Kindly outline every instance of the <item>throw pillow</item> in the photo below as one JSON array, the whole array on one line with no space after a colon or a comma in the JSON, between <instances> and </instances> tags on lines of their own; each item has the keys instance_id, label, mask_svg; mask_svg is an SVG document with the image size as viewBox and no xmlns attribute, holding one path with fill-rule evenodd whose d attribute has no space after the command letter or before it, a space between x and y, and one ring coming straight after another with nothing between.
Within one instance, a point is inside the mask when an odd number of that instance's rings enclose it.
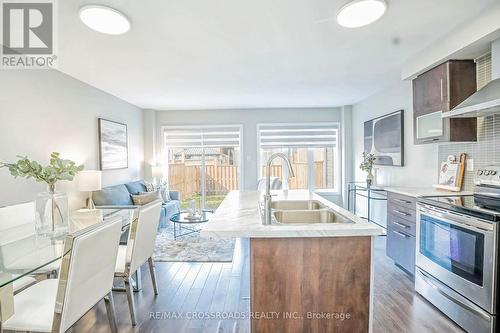
<instances>
[{"instance_id":1,"label":"throw pillow","mask_svg":"<svg viewBox=\"0 0 500 333\"><path fill-rule=\"evenodd\" d=\"M145 205L161 198L158 190L153 192L142 192L137 195L132 195L132 198L134 205L141 205L139 206Z\"/></svg>"},{"instance_id":2,"label":"throw pillow","mask_svg":"<svg viewBox=\"0 0 500 333\"><path fill-rule=\"evenodd\" d=\"M155 191L155 185L152 183L145 181L144 184L146 188L147 193L148 192L152 192Z\"/></svg>"}]
</instances>

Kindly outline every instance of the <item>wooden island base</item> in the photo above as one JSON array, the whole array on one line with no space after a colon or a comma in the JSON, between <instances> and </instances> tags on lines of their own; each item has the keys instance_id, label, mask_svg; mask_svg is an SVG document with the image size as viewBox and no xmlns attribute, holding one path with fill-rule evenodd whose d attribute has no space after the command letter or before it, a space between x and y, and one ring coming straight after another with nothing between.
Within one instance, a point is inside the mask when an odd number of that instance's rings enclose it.
<instances>
[{"instance_id":1,"label":"wooden island base","mask_svg":"<svg viewBox=\"0 0 500 333\"><path fill-rule=\"evenodd\" d=\"M330 333L339 332L353 333L369 331L370 319L370 301L372 236L360 237L278 238L250 238L251 280L251 332L256 333L278 332L283 333L326 332Z\"/></svg>"}]
</instances>

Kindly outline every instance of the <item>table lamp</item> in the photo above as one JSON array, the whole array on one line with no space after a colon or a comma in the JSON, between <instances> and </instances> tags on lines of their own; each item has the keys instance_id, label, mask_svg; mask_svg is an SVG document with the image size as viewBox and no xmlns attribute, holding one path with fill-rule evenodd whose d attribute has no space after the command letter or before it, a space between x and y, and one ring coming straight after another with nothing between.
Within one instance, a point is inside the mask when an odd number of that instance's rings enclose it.
<instances>
[{"instance_id":1,"label":"table lamp","mask_svg":"<svg viewBox=\"0 0 500 333\"><path fill-rule=\"evenodd\" d=\"M156 185L159 185L162 179L164 174L163 172L163 168L160 166L152 166L152 176L154 179Z\"/></svg>"},{"instance_id":2,"label":"table lamp","mask_svg":"<svg viewBox=\"0 0 500 333\"><path fill-rule=\"evenodd\" d=\"M87 205L86 205L88 209L95 209L95 206L93 202L92 196L92 192L95 191L101 190L102 186L101 184L102 176L101 171L93 170L86 170L79 172L77 178L76 178L78 190L90 192L87 201Z\"/></svg>"}]
</instances>

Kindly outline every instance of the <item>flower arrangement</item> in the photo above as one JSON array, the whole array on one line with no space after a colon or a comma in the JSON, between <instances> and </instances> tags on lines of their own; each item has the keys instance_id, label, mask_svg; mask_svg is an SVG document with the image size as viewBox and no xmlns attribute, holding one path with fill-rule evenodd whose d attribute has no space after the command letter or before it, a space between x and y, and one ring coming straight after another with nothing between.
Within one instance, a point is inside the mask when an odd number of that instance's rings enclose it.
<instances>
[{"instance_id":1,"label":"flower arrangement","mask_svg":"<svg viewBox=\"0 0 500 333\"><path fill-rule=\"evenodd\" d=\"M362 156L363 160L360 165L359 168L363 171L364 171L368 173L366 181L368 186L372 185L374 177L372 173L374 163L376 159L375 155L373 154L367 154L363 151Z\"/></svg>"},{"instance_id":2,"label":"flower arrangement","mask_svg":"<svg viewBox=\"0 0 500 333\"><path fill-rule=\"evenodd\" d=\"M55 186L58 181L72 181L78 172L82 171L85 167L82 165L78 165L73 161L61 158L59 152L53 152L50 156L50 163L46 166L42 166L38 161L31 160L27 157L17 156L20 158L17 162L13 163L0 162L0 168L7 168L12 176L16 178L20 177L29 179L32 178L38 182L46 182L51 192L55 191Z\"/></svg>"},{"instance_id":3,"label":"flower arrangement","mask_svg":"<svg viewBox=\"0 0 500 333\"><path fill-rule=\"evenodd\" d=\"M374 154L367 154L364 152L363 151L362 156L363 160L359 167L361 170L370 173L373 169L374 161L376 160L376 156L375 158Z\"/></svg>"},{"instance_id":4,"label":"flower arrangement","mask_svg":"<svg viewBox=\"0 0 500 333\"><path fill-rule=\"evenodd\" d=\"M72 181L77 174L84 169L84 165L78 165L73 161L61 158L59 152L53 152L50 156L50 161L48 165L43 166L37 161L31 160L27 157L19 156L19 161L12 163L0 162L0 168L6 168L14 178L20 177L46 183L49 191L37 194L36 205L36 220L35 229L38 235L47 236L55 236L64 235L69 229L69 221L68 198L65 193L56 192L56 183L60 181Z\"/></svg>"}]
</instances>

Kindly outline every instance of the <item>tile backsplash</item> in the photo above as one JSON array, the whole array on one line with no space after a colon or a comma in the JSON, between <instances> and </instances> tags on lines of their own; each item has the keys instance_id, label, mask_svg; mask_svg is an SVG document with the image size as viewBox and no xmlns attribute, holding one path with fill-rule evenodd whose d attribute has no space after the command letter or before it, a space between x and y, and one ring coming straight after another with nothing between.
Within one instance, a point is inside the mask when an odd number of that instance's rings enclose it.
<instances>
[{"instance_id":1,"label":"tile backsplash","mask_svg":"<svg viewBox=\"0 0 500 333\"><path fill-rule=\"evenodd\" d=\"M500 165L500 114L478 118L478 141L473 143L453 143L441 144L438 149L439 162L445 161L449 155L454 155L458 158L460 154L464 152L467 154L467 158L473 160L474 171L466 170L464 178L464 190L468 191L473 190L474 185L473 182L475 172L482 167L493 164Z\"/></svg>"}]
</instances>

